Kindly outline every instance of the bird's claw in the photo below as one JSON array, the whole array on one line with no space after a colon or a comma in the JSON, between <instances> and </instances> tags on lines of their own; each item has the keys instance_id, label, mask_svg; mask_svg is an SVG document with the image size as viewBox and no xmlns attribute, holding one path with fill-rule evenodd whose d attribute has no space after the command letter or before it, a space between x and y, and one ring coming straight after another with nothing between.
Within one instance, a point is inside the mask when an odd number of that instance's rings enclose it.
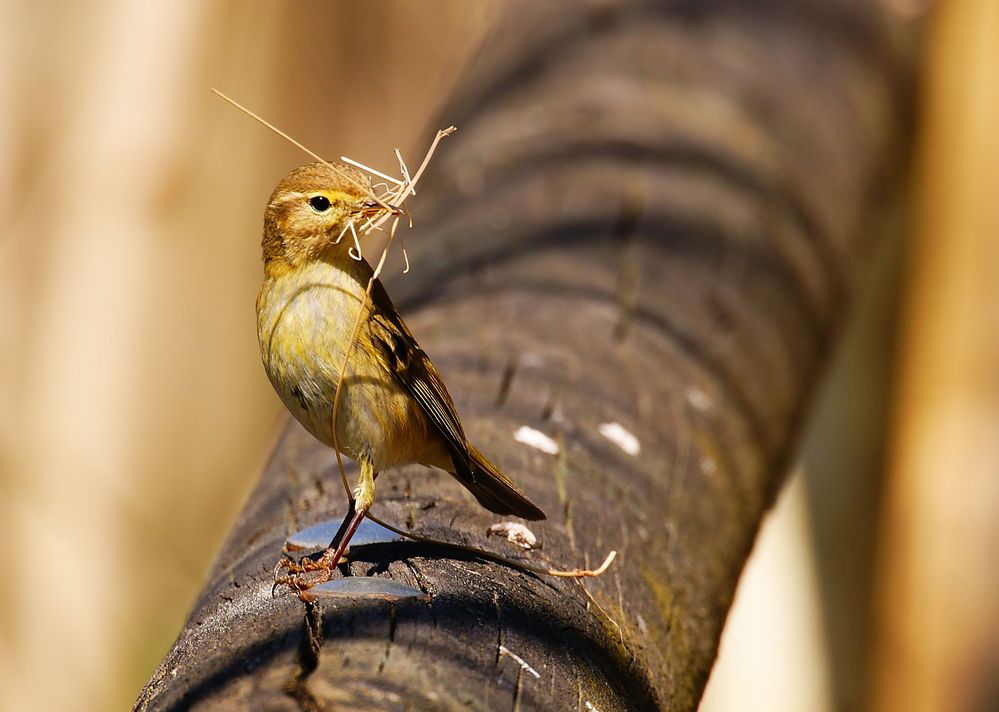
<instances>
[{"instance_id":1,"label":"bird's claw","mask_svg":"<svg viewBox=\"0 0 999 712\"><path fill-rule=\"evenodd\" d=\"M331 566L328 558L320 553L304 557L297 562L289 557L282 557L275 566L273 572L274 582L272 588L272 597L276 596L280 586L288 586L289 592L296 593L303 600L307 599L305 593L309 588L331 580L335 568Z\"/></svg>"}]
</instances>

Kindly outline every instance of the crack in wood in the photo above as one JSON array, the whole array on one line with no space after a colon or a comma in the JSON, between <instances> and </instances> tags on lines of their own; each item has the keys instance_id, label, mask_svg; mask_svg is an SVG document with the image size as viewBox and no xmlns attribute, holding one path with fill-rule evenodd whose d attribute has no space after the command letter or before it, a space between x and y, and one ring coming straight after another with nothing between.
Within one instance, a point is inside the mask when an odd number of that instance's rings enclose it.
<instances>
[{"instance_id":1,"label":"crack in wood","mask_svg":"<svg viewBox=\"0 0 999 712\"><path fill-rule=\"evenodd\" d=\"M509 395L513 381L519 366L519 357L515 355L509 357L503 371L499 388L495 402L495 408L500 409L505 404Z\"/></svg>"},{"instance_id":2,"label":"crack in wood","mask_svg":"<svg viewBox=\"0 0 999 712\"><path fill-rule=\"evenodd\" d=\"M619 211L616 223L612 229L611 238L616 243L620 258L618 269L616 295L618 313L613 332L614 339L621 343L627 335L638 298L641 279L641 265L637 256L636 237L639 225L644 212L644 191L639 188L634 188L627 194Z\"/></svg>"},{"instance_id":3,"label":"crack in wood","mask_svg":"<svg viewBox=\"0 0 999 712\"><path fill-rule=\"evenodd\" d=\"M323 617L321 607L313 601L304 603L305 612L302 629L302 634L298 648L298 666L284 685L285 692L293 698L302 712L319 712L324 708L308 688L307 683L309 676L317 669L323 641Z\"/></svg>"}]
</instances>

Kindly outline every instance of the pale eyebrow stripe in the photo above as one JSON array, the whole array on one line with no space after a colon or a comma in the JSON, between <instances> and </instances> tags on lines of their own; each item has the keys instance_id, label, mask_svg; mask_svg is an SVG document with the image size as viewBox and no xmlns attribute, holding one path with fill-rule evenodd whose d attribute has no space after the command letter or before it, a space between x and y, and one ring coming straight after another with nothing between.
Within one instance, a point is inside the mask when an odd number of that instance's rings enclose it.
<instances>
[{"instance_id":1,"label":"pale eyebrow stripe","mask_svg":"<svg viewBox=\"0 0 999 712\"><path fill-rule=\"evenodd\" d=\"M277 197L271 201L270 205L282 204L293 200L297 200L305 197L306 194L299 192L290 192Z\"/></svg>"},{"instance_id":2,"label":"pale eyebrow stripe","mask_svg":"<svg viewBox=\"0 0 999 712\"><path fill-rule=\"evenodd\" d=\"M315 192L307 193L295 191L287 193L279 196L270 202L272 206L305 198L314 195L324 195L332 198L343 199L347 201L354 200L355 197L342 191L324 191L320 190Z\"/></svg>"}]
</instances>

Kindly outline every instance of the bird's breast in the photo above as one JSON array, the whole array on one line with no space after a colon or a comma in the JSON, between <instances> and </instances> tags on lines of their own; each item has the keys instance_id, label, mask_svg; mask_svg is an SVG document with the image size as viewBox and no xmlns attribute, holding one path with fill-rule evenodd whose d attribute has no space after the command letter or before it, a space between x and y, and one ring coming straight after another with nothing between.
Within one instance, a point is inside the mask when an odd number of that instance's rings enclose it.
<instances>
[{"instance_id":1,"label":"bird's breast","mask_svg":"<svg viewBox=\"0 0 999 712\"><path fill-rule=\"evenodd\" d=\"M265 281L257 302L259 344L266 373L285 406L317 439L332 447L333 404L347 350L362 303L369 314L371 307L365 300L365 282L324 262L291 271ZM367 329L361 326L358 342L351 348L336 418L337 441L342 451L355 459L363 452L372 457L377 470L417 459L410 450L428 437L425 421L415 409L416 404L372 354Z\"/></svg>"}]
</instances>

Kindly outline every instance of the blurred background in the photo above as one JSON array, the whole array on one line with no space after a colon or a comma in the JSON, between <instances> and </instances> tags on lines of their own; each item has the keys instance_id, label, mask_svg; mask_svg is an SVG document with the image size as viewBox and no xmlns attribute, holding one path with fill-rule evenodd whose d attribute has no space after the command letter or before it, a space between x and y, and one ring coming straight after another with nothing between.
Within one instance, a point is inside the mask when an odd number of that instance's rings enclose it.
<instances>
[{"instance_id":1,"label":"blurred background","mask_svg":"<svg viewBox=\"0 0 999 712\"><path fill-rule=\"evenodd\" d=\"M262 467L284 416L258 362L253 305L260 279L259 236L264 203L278 178L308 158L210 94L212 85L236 97L324 156L346 154L374 166L392 166L392 147L420 156L431 134L427 122L478 45L495 3L395 0L368 6L344 1L135 3L122 0L21 3L6 1L0 31L0 309L0 566L10 579L0 589L0 709L127 709L180 628L226 531ZM708 710L985 710L999 707L999 289L999 6L994 0L946 0L928 9L914 2L884 0L891 11L924 23L918 106L918 140L904 205L888 214L794 471L747 567L702 708Z\"/></svg>"}]
</instances>

